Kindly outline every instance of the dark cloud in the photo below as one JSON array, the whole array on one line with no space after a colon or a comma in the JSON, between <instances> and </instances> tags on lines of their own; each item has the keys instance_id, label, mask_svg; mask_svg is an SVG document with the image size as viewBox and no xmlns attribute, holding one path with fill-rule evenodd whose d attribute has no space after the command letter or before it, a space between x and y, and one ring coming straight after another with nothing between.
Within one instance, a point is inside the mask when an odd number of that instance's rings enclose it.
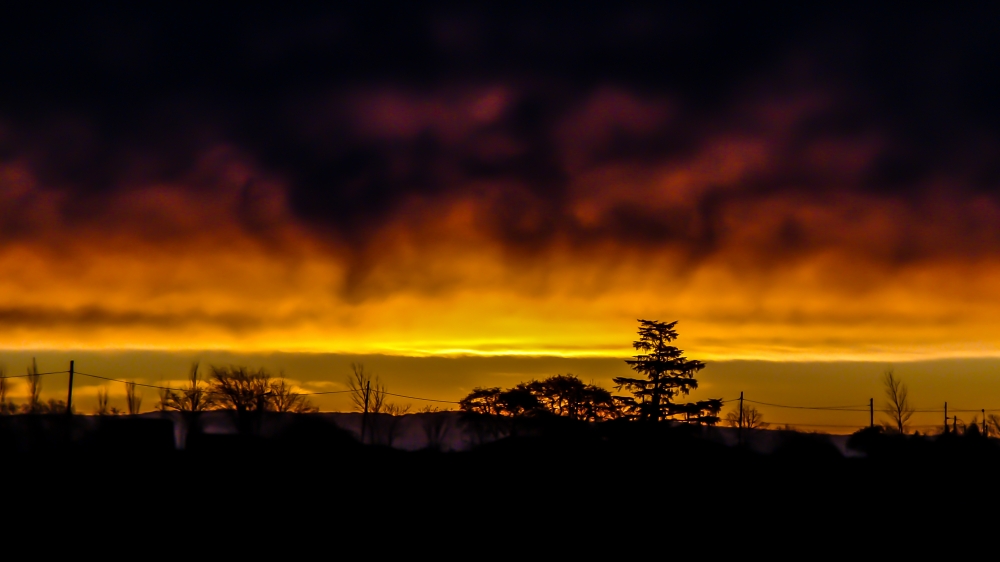
<instances>
[{"instance_id":1,"label":"dark cloud","mask_svg":"<svg viewBox=\"0 0 1000 562\"><path fill-rule=\"evenodd\" d=\"M0 321L9 330L28 328L52 329L57 328L97 329L122 328L180 329L201 326L219 327L236 334L251 332L265 326L288 326L302 321L308 314L283 319L270 315L266 318L258 315L227 312L215 314L197 310L157 313L130 310L120 311L94 306L87 306L71 309L32 307L0 307Z\"/></svg>"},{"instance_id":2,"label":"dark cloud","mask_svg":"<svg viewBox=\"0 0 1000 562\"><path fill-rule=\"evenodd\" d=\"M984 254L996 248L974 220L967 237L949 235L947 246L905 234L954 226L932 213L923 226L930 191L948 190L961 210L976 196L997 203L1000 139L998 10L980 5L948 8L908 6L905 12L861 3L819 8L781 2L738 7L716 2L683 7L647 4L599 10L568 3L543 7L352 6L267 9L245 7L94 9L10 11L0 26L0 59L5 85L0 92L0 160L26 163L44 190L60 190L64 220L114 229L104 209L131 190L163 181L206 192L227 181L191 181L206 153L223 144L240 154L261 174L282 182L292 212L307 227L367 255L375 232L411 211L414 201L476 199L480 208L477 225L519 254L530 254L560 239L579 249L607 240L631 247L683 246L691 255L712 253L733 240L743 208L769 232L753 241L759 258L795 255L827 245L850 244L798 211L796 205L766 207L771 197L821 206L845 196L853 205L901 205L887 259L908 261L933 252L959 250L974 238ZM267 218L238 206L235 219L253 236L269 237ZM674 187L635 188L661 180L668 170L687 171ZM632 169L635 175L602 180L593 176L612 168ZM673 190L686 195L658 200L648 194ZM248 179L245 200L251 205L255 178ZM580 207L588 201L597 207L590 218ZM603 195L584 196L591 181ZM13 232L16 217L0 226Z\"/></svg>"}]
</instances>

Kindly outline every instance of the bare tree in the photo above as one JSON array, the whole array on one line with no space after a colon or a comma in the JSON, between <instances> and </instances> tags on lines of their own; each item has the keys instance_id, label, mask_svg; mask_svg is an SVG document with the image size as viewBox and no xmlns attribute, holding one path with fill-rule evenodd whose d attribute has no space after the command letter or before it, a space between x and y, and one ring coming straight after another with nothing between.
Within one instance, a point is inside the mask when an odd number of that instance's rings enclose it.
<instances>
[{"instance_id":1,"label":"bare tree","mask_svg":"<svg viewBox=\"0 0 1000 562\"><path fill-rule=\"evenodd\" d=\"M35 358L32 358L32 363L27 372L28 392L28 403L24 405L24 409L28 414L41 413L43 406L40 397L42 388L41 377L38 370Z\"/></svg>"},{"instance_id":2,"label":"bare tree","mask_svg":"<svg viewBox=\"0 0 1000 562\"><path fill-rule=\"evenodd\" d=\"M351 392L351 398L356 410L369 413L380 413L385 402L386 388L380 381L377 375L365 369L364 365L360 363L351 363L352 374L348 379L348 386Z\"/></svg>"},{"instance_id":3,"label":"bare tree","mask_svg":"<svg viewBox=\"0 0 1000 562\"><path fill-rule=\"evenodd\" d=\"M318 411L303 394L294 392L292 386L286 382L283 374L280 374L278 381L273 381L270 386L270 400L273 410L277 412L312 413Z\"/></svg>"},{"instance_id":4,"label":"bare tree","mask_svg":"<svg viewBox=\"0 0 1000 562\"><path fill-rule=\"evenodd\" d=\"M316 411L303 394L296 392L286 380L282 372L276 380L264 368L253 371L245 367L235 367L222 368L212 366L213 380L209 393L214 397L216 405L242 412L289 412L306 413ZM193 402L188 398L188 406L194 408ZM195 388L194 377L191 388ZM210 407L201 402L205 409Z\"/></svg>"},{"instance_id":5,"label":"bare tree","mask_svg":"<svg viewBox=\"0 0 1000 562\"><path fill-rule=\"evenodd\" d=\"M262 368L255 371L243 366L217 367L211 366L213 381L208 392L214 400L214 407L235 411L240 433L247 433L261 429L264 412L294 412L303 413L317 411L301 393L294 392L290 384L285 381L283 373L276 381L269 372Z\"/></svg>"},{"instance_id":6,"label":"bare tree","mask_svg":"<svg viewBox=\"0 0 1000 562\"><path fill-rule=\"evenodd\" d=\"M140 413L142 398L142 394L137 392L135 381L128 381L125 383L126 393L126 402L128 414L133 415Z\"/></svg>"},{"instance_id":7,"label":"bare tree","mask_svg":"<svg viewBox=\"0 0 1000 562\"><path fill-rule=\"evenodd\" d=\"M912 416L914 412L914 408L910 404L908 398L908 388L900 379L895 377L893 369L885 370L882 381L884 386L885 394L887 400L885 413L890 417L891 423L900 434L904 433L909 420Z\"/></svg>"},{"instance_id":8,"label":"bare tree","mask_svg":"<svg viewBox=\"0 0 1000 562\"><path fill-rule=\"evenodd\" d=\"M168 390L162 408L184 412L201 412L211 409L214 404L208 386L202 382L199 370L199 363L194 362L189 372L188 385L176 391Z\"/></svg>"},{"instance_id":9,"label":"bare tree","mask_svg":"<svg viewBox=\"0 0 1000 562\"><path fill-rule=\"evenodd\" d=\"M763 421L763 414L754 407L748 404L744 404L742 408L742 427L750 429L762 429L766 428L770 425ZM726 423L732 427L740 427L741 421L740 408L738 405L734 410L727 413L726 418Z\"/></svg>"},{"instance_id":10,"label":"bare tree","mask_svg":"<svg viewBox=\"0 0 1000 562\"><path fill-rule=\"evenodd\" d=\"M259 430L262 422L261 413L267 408L268 394L271 378L270 374L264 369L253 371L244 366L212 367L212 379L210 391L220 408L234 410L238 429L241 434L248 435Z\"/></svg>"},{"instance_id":11,"label":"bare tree","mask_svg":"<svg viewBox=\"0 0 1000 562\"><path fill-rule=\"evenodd\" d=\"M1000 416L993 414L988 414L985 425L988 429L987 431L987 435L995 435L1000 436Z\"/></svg>"},{"instance_id":12,"label":"bare tree","mask_svg":"<svg viewBox=\"0 0 1000 562\"><path fill-rule=\"evenodd\" d=\"M386 389L380 382L377 376L370 371L366 371L362 363L351 363L352 375L348 379L348 386L351 392L351 398L356 410L363 413L360 436L362 442L365 442L369 423L369 416L379 414L383 409L385 403Z\"/></svg>"},{"instance_id":13,"label":"bare tree","mask_svg":"<svg viewBox=\"0 0 1000 562\"><path fill-rule=\"evenodd\" d=\"M98 415L108 415L110 412L108 405L109 401L109 393L107 388L102 388L97 390L97 402L98 404L95 413Z\"/></svg>"},{"instance_id":14,"label":"bare tree","mask_svg":"<svg viewBox=\"0 0 1000 562\"><path fill-rule=\"evenodd\" d=\"M4 367L0 366L0 414L9 414L13 413L13 404L8 404L7 400L7 396L9 389L8 381Z\"/></svg>"},{"instance_id":15,"label":"bare tree","mask_svg":"<svg viewBox=\"0 0 1000 562\"><path fill-rule=\"evenodd\" d=\"M240 413L265 410L268 399L267 395L271 381L271 376L264 368L253 371L246 367L241 366L219 367L211 366L212 374L211 392L221 407L234 410Z\"/></svg>"}]
</instances>

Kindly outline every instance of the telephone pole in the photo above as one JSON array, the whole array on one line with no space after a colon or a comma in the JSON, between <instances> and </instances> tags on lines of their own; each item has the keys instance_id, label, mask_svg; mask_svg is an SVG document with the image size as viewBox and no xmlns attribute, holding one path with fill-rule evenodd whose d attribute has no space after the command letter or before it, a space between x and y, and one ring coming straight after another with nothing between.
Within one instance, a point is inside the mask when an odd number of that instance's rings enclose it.
<instances>
[{"instance_id":1,"label":"telephone pole","mask_svg":"<svg viewBox=\"0 0 1000 562\"><path fill-rule=\"evenodd\" d=\"M74 363L75 363L72 359L70 362L68 384L68 394L66 404L66 411L67 415L72 416L72 395L73 391L74 371Z\"/></svg>"},{"instance_id":2,"label":"telephone pole","mask_svg":"<svg viewBox=\"0 0 1000 562\"><path fill-rule=\"evenodd\" d=\"M742 444L743 440L744 411L743 405L744 399L744 394L741 390L739 401L739 420L738 439L740 444Z\"/></svg>"},{"instance_id":3,"label":"telephone pole","mask_svg":"<svg viewBox=\"0 0 1000 562\"><path fill-rule=\"evenodd\" d=\"M364 395L364 410L362 419L361 432L361 441L363 445L365 442L365 436L368 417L369 406L370 386L370 381L365 382Z\"/></svg>"},{"instance_id":4,"label":"telephone pole","mask_svg":"<svg viewBox=\"0 0 1000 562\"><path fill-rule=\"evenodd\" d=\"M944 433L948 434L948 417L947 402L945 402L944 405Z\"/></svg>"},{"instance_id":5,"label":"telephone pole","mask_svg":"<svg viewBox=\"0 0 1000 562\"><path fill-rule=\"evenodd\" d=\"M874 428L874 415L873 402L873 398L869 399L870 421L870 428Z\"/></svg>"}]
</instances>

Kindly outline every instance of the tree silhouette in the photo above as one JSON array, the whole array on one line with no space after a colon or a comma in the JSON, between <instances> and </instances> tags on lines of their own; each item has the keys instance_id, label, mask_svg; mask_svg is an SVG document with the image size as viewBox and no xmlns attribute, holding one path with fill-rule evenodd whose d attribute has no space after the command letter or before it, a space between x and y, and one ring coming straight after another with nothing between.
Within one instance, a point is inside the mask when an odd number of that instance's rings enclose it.
<instances>
[{"instance_id":1,"label":"tree silhouette","mask_svg":"<svg viewBox=\"0 0 1000 562\"><path fill-rule=\"evenodd\" d=\"M109 393L107 388L100 388L97 392L97 407L94 414L101 416L110 414L109 405L108 407L109 399Z\"/></svg>"},{"instance_id":2,"label":"tree silhouette","mask_svg":"<svg viewBox=\"0 0 1000 562\"><path fill-rule=\"evenodd\" d=\"M353 404L355 409L363 413L360 436L362 442L369 442L391 446L398 435L402 416L408 412L410 407L386 402L387 391L386 386L381 383L377 375L365 369L364 365L360 363L351 363L352 374L348 379L348 386Z\"/></svg>"},{"instance_id":3,"label":"tree silhouette","mask_svg":"<svg viewBox=\"0 0 1000 562\"><path fill-rule=\"evenodd\" d=\"M522 416L543 410L543 404L528 385L522 383L505 391L498 387L488 388L476 388L458 403L461 411L477 414L505 417L513 417Z\"/></svg>"},{"instance_id":4,"label":"tree silhouette","mask_svg":"<svg viewBox=\"0 0 1000 562\"><path fill-rule=\"evenodd\" d=\"M267 394L271 380L270 375L263 369L253 371L243 366L218 367L211 366L212 378L210 390L220 407L234 410L239 414L265 410L267 403Z\"/></svg>"},{"instance_id":5,"label":"tree silhouette","mask_svg":"<svg viewBox=\"0 0 1000 562\"><path fill-rule=\"evenodd\" d=\"M12 414L15 413L16 407L13 403L8 403L7 396L9 389L8 381L5 369L0 366L0 415Z\"/></svg>"},{"instance_id":6,"label":"tree silhouette","mask_svg":"<svg viewBox=\"0 0 1000 562\"><path fill-rule=\"evenodd\" d=\"M270 399L268 409L276 412L291 413L313 413L319 410L312 406L306 397L300 393L294 392L292 386L286 382L283 374L279 374L278 381L272 381L270 385Z\"/></svg>"},{"instance_id":7,"label":"tree silhouette","mask_svg":"<svg viewBox=\"0 0 1000 562\"><path fill-rule=\"evenodd\" d=\"M580 421L598 421L612 419L617 416L618 410L610 392L593 384L585 384L579 378L570 374L568 375L556 375L543 380L528 383L527 387L537 399L540 406L550 413Z\"/></svg>"},{"instance_id":8,"label":"tree silhouette","mask_svg":"<svg viewBox=\"0 0 1000 562\"><path fill-rule=\"evenodd\" d=\"M126 403L128 414L133 415L140 413L142 398L141 394L137 393L136 384L134 381L128 381L125 383L126 391Z\"/></svg>"},{"instance_id":9,"label":"tree silhouette","mask_svg":"<svg viewBox=\"0 0 1000 562\"><path fill-rule=\"evenodd\" d=\"M31 414L38 413L42 413L44 405L40 400L40 396L42 387L41 377L38 370L35 358L32 358L32 363L27 372L28 392L28 402L23 408L25 412Z\"/></svg>"},{"instance_id":10,"label":"tree silhouette","mask_svg":"<svg viewBox=\"0 0 1000 562\"><path fill-rule=\"evenodd\" d=\"M505 417L516 417L537 414L543 412L580 421L600 421L617 417L618 411L610 392L595 385L583 383L580 379L572 375L556 375L541 381L532 381L504 390L498 387L488 388L476 388L468 395L460 401L460 409L464 412Z\"/></svg>"},{"instance_id":11,"label":"tree silhouette","mask_svg":"<svg viewBox=\"0 0 1000 562\"><path fill-rule=\"evenodd\" d=\"M1000 416L993 414L989 414L984 424L987 428L987 434L1000 435Z\"/></svg>"},{"instance_id":12,"label":"tree silhouette","mask_svg":"<svg viewBox=\"0 0 1000 562\"><path fill-rule=\"evenodd\" d=\"M500 400L500 395L503 393L500 387L483 388L477 387L468 395L459 402L459 408L464 412L475 414L497 416L503 415L503 407Z\"/></svg>"},{"instance_id":13,"label":"tree silhouette","mask_svg":"<svg viewBox=\"0 0 1000 562\"><path fill-rule=\"evenodd\" d=\"M302 394L294 392L281 373L276 380L268 371L262 368L255 371L243 366L218 367L212 366L212 381L207 393L212 396L213 404L223 408L234 410L238 413L259 412L311 412L315 410Z\"/></svg>"},{"instance_id":14,"label":"tree silhouette","mask_svg":"<svg viewBox=\"0 0 1000 562\"><path fill-rule=\"evenodd\" d=\"M626 389L632 393L632 397L619 397L627 415L636 419L655 421L680 418L684 421L709 424L718 423L722 402L718 399L680 404L673 402L677 396L686 395L699 386L694 375L706 366L703 362L683 357L683 351L669 344L679 336L675 329L676 321L669 323L639 319L639 339L633 342L633 348L641 353L626 361L630 367L645 378L618 377L613 379L618 390Z\"/></svg>"},{"instance_id":15,"label":"tree silhouette","mask_svg":"<svg viewBox=\"0 0 1000 562\"><path fill-rule=\"evenodd\" d=\"M476 388L459 402L463 423L472 430L481 443L489 438L496 439L506 434L516 434L516 418L540 410L541 403L523 383L505 391L498 387L486 388Z\"/></svg>"},{"instance_id":16,"label":"tree silhouette","mask_svg":"<svg viewBox=\"0 0 1000 562\"><path fill-rule=\"evenodd\" d=\"M890 417L894 429L900 433L905 433L906 426L914 411L908 400L908 388L900 379L896 378L892 369L887 369L883 375L883 383L887 401L885 413Z\"/></svg>"},{"instance_id":17,"label":"tree silhouette","mask_svg":"<svg viewBox=\"0 0 1000 562\"><path fill-rule=\"evenodd\" d=\"M201 379L198 362L194 362L190 368L187 386L176 391L172 390L168 391L163 401L163 408L182 412L200 412L212 409L216 403L208 387Z\"/></svg>"},{"instance_id":18,"label":"tree silhouette","mask_svg":"<svg viewBox=\"0 0 1000 562\"><path fill-rule=\"evenodd\" d=\"M371 415L380 413L385 402L386 389L375 374L366 370L362 363L351 363L352 374L348 379L348 386L353 404L356 410L362 412L360 439L364 443L368 434Z\"/></svg>"},{"instance_id":19,"label":"tree silhouette","mask_svg":"<svg viewBox=\"0 0 1000 562\"><path fill-rule=\"evenodd\" d=\"M744 404L742 410L742 421L740 414L740 407L737 405L735 410L731 411L726 414L726 423L732 427L739 427L742 422L742 427L752 429L756 428L763 429L770 425L763 421L763 414L754 407L748 404Z\"/></svg>"}]
</instances>

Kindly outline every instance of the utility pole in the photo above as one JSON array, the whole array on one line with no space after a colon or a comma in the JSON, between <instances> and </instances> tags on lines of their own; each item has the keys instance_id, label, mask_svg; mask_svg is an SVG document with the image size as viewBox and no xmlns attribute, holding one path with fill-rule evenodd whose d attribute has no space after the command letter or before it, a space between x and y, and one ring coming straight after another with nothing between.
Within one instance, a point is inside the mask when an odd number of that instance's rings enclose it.
<instances>
[{"instance_id":1,"label":"utility pole","mask_svg":"<svg viewBox=\"0 0 1000 562\"><path fill-rule=\"evenodd\" d=\"M370 381L365 383L364 396L364 411L362 420L361 435L361 441L363 445L365 442L365 436L368 416L369 406L370 385Z\"/></svg>"},{"instance_id":2,"label":"utility pole","mask_svg":"<svg viewBox=\"0 0 1000 562\"><path fill-rule=\"evenodd\" d=\"M75 361L71 360L69 369L68 390L68 394L66 404L66 412L68 416L72 416L72 395L73 391L74 371L74 365Z\"/></svg>"},{"instance_id":3,"label":"utility pole","mask_svg":"<svg viewBox=\"0 0 1000 562\"><path fill-rule=\"evenodd\" d=\"M743 405L744 399L744 394L741 390L739 401L739 422L738 439L740 444L742 444L743 440L744 411Z\"/></svg>"},{"instance_id":4,"label":"utility pole","mask_svg":"<svg viewBox=\"0 0 1000 562\"><path fill-rule=\"evenodd\" d=\"M948 425L947 402L945 402L944 405L944 433L948 434Z\"/></svg>"},{"instance_id":5,"label":"utility pole","mask_svg":"<svg viewBox=\"0 0 1000 562\"><path fill-rule=\"evenodd\" d=\"M955 415L954 417L953 415L953 420L952 431L957 434L957 415Z\"/></svg>"},{"instance_id":6,"label":"utility pole","mask_svg":"<svg viewBox=\"0 0 1000 562\"><path fill-rule=\"evenodd\" d=\"M874 415L873 402L873 398L869 398L870 420L870 428L874 428Z\"/></svg>"},{"instance_id":7,"label":"utility pole","mask_svg":"<svg viewBox=\"0 0 1000 562\"><path fill-rule=\"evenodd\" d=\"M989 436L988 435L988 427L986 421L985 409L981 409L982 415L982 435L985 437Z\"/></svg>"}]
</instances>

